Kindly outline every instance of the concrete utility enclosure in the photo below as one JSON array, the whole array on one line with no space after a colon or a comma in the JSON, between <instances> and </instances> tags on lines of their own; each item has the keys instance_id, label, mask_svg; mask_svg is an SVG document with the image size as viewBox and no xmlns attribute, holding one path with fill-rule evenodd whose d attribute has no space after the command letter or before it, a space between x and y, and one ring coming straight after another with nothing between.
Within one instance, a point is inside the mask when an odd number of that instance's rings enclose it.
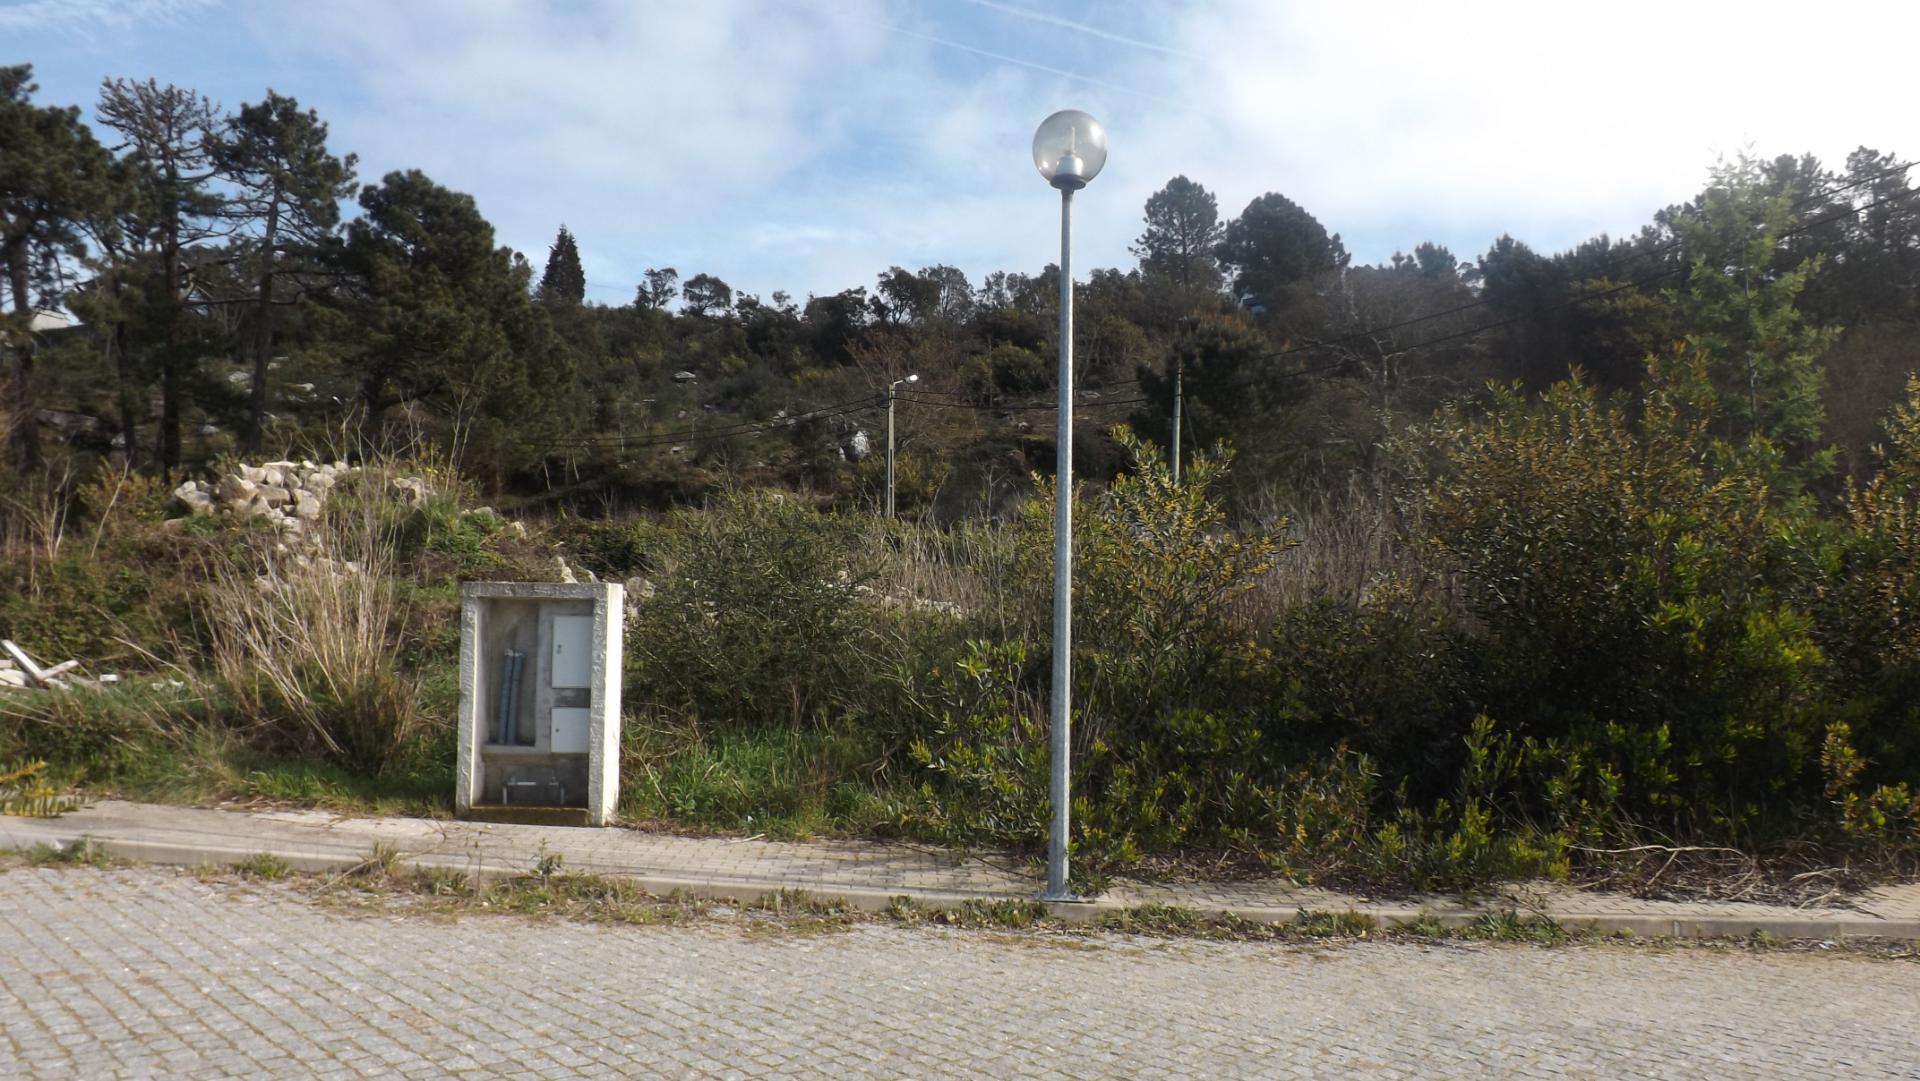
<instances>
[{"instance_id":1,"label":"concrete utility enclosure","mask_svg":"<svg viewBox=\"0 0 1920 1081\"><path fill-rule=\"evenodd\" d=\"M611 820L617 795L624 596L619 584L467 583L462 586L462 625L456 811L462 817L524 817L605 825Z\"/></svg>"}]
</instances>

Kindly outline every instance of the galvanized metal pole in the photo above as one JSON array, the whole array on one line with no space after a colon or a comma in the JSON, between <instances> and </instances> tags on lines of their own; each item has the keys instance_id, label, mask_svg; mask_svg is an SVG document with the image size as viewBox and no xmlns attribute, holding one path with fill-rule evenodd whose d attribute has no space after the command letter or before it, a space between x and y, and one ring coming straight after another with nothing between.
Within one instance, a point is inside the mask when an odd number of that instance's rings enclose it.
<instances>
[{"instance_id":1,"label":"galvanized metal pole","mask_svg":"<svg viewBox=\"0 0 1920 1081\"><path fill-rule=\"evenodd\" d=\"M1070 821L1071 600L1072 569L1072 448L1074 399L1073 380L1073 284L1070 261L1072 188L1061 188L1060 308L1053 632L1053 669L1050 718L1051 785L1050 792L1052 819L1048 851L1047 882L1043 900L1071 900L1068 888L1068 844Z\"/></svg>"},{"instance_id":2,"label":"galvanized metal pole","mask_svg":"<svg viewBox=\"0 0 1920 1081\"><path fill-rule=\"evenodd\" d=\"M1184 357L1176 357L1172 422L1171 451L1171 475L1173 484L1177 487L1180 483L1181 475L1181 436Z\"/></svg>"},{"instance_id":3,"label":"galvanized metal pole","mask_svg":"<svg viewBox=\"0 0 1920 1081\"><path fill-rule=\"evenodd\" d=\"M886 449L886 469L884 511L884 516L891 521L895 514L895 443L894 428L895 402L897 383L888 386Z\"/></svg>"}]
</instances>

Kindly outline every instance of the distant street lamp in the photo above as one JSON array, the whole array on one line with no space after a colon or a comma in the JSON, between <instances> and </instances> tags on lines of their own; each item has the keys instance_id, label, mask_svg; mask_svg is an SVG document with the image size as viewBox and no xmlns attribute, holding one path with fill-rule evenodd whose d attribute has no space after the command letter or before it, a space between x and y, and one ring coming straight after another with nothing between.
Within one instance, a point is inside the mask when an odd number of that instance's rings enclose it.
<instances>
[{"instance_id":1,"label":"distant street lamp","mask_svg":"<svg viewBox=\"0 0 1920 1081\"><path fill-rule=\"evenodd\" d=\"M1051 826L1048 851L1046 888L1041 899L1055 901L1076 900L1068 888L1068 855L1070 786L1071 622L1072 427L1074 403L1072 352L1073 333L1072 312L1073 286L1070 261L1072 196L1101 172L1107 157L1106 132L1097 120L1080 110L1061 110L1044 119L1033 139L1033 161L1041 175L1061 193L1060 307L1053 629L1053 673L1050 714Z\"/></svg>"},{"instance_id":2,"label":"distant street lamp","mask_svg":"<svg viewBox=\"0 0 1920 1081\"><path fill-rule=\"evenodd\" d=\"M894 381L888 386L887 413L885 497L884 504L884 516L891 520L895 514L895 402L897 387L902 383L916 383L919 377L916 373Z\"/></svg>"}]
</instances>

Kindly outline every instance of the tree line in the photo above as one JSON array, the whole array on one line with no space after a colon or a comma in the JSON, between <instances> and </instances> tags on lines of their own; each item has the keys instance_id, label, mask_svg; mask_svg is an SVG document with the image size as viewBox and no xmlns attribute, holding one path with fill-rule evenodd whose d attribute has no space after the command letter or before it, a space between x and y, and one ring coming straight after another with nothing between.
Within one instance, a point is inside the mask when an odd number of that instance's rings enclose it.
<instances>
[{"instance_id":1,"label":"tree line","mask_svg":"<svg viewBox=\"0 0 1920 1081\"><path fill-rule=\"evenodd\" d=\"M542 264L500 244L473 199L410 169L364 184L318 114L277 92L227 113L194 91L153 80L106 79L89 126L78 106L37 103L30 65L0 68L0 258L7 270L5 401L11 464L38 470L56 425L64 452L112 454L169 473L224 454L311 449L349 426L366 450L407 440L436 442L491 486L533 498L654 504L693 497L726 476L808 488L831 500L861 499L869 482L848 433L873 422L878 390L905 373L921 375L902 414L905 453L925 466L907 510L979 509L1053 458L1035 410L1052 405L1058 269L994 272L975 283L954 266L889 267L869 286L801 299L740 293L714 274L648 269L626 305L589 303L578 237L562 224ZM1862 147L1835 169L1807 156L1723 161L1697 196L1661 210L1632 237L1599 236L1561 253L1541 253L1506 235L1475 259L1424 242L1380 265L1355 265L1338 235L1282 193L1264 193L1228 220L1203 184L1177 175L1147 201L1133 267L1094 270L1077 289L1076 352L1093 477L1125 467L1100 434L1122 420L1167 443L1175 369L1184 389L1187 446L1224 439L1241 450L1238 506L1387 484L1406 456L1390 453L1400 435L1448 403L1483 400L1490 380L1539 391L1576 368L1604 392L1638 393L1647 356L1688 340L1709 360L1723 438L1765 437L1783 449L1798 484L1829 484L1865 470L1882 416L1917 363L1920 213L1906 168L1892 155ZM65 309L80 321L76 331L33 331L34 312Z\"/></svg>"}]
</instances>

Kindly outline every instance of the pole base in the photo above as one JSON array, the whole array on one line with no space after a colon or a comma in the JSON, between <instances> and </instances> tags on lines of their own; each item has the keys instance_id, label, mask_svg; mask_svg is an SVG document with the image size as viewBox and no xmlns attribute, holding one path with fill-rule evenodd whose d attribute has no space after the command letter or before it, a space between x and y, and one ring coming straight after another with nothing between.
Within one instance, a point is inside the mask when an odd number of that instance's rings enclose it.
<instances>
[{"instance_id":1,"label":"pole base","mask_svg":"<svg viewBox=\"0 0 1920 1081\"><path fill-rule=\"evenodd\" d=\"M1098 898L1066 892L1055 894L1043 892L1038 898L1042 903L1093 904Z\"/></svg>"}]
</instances>

